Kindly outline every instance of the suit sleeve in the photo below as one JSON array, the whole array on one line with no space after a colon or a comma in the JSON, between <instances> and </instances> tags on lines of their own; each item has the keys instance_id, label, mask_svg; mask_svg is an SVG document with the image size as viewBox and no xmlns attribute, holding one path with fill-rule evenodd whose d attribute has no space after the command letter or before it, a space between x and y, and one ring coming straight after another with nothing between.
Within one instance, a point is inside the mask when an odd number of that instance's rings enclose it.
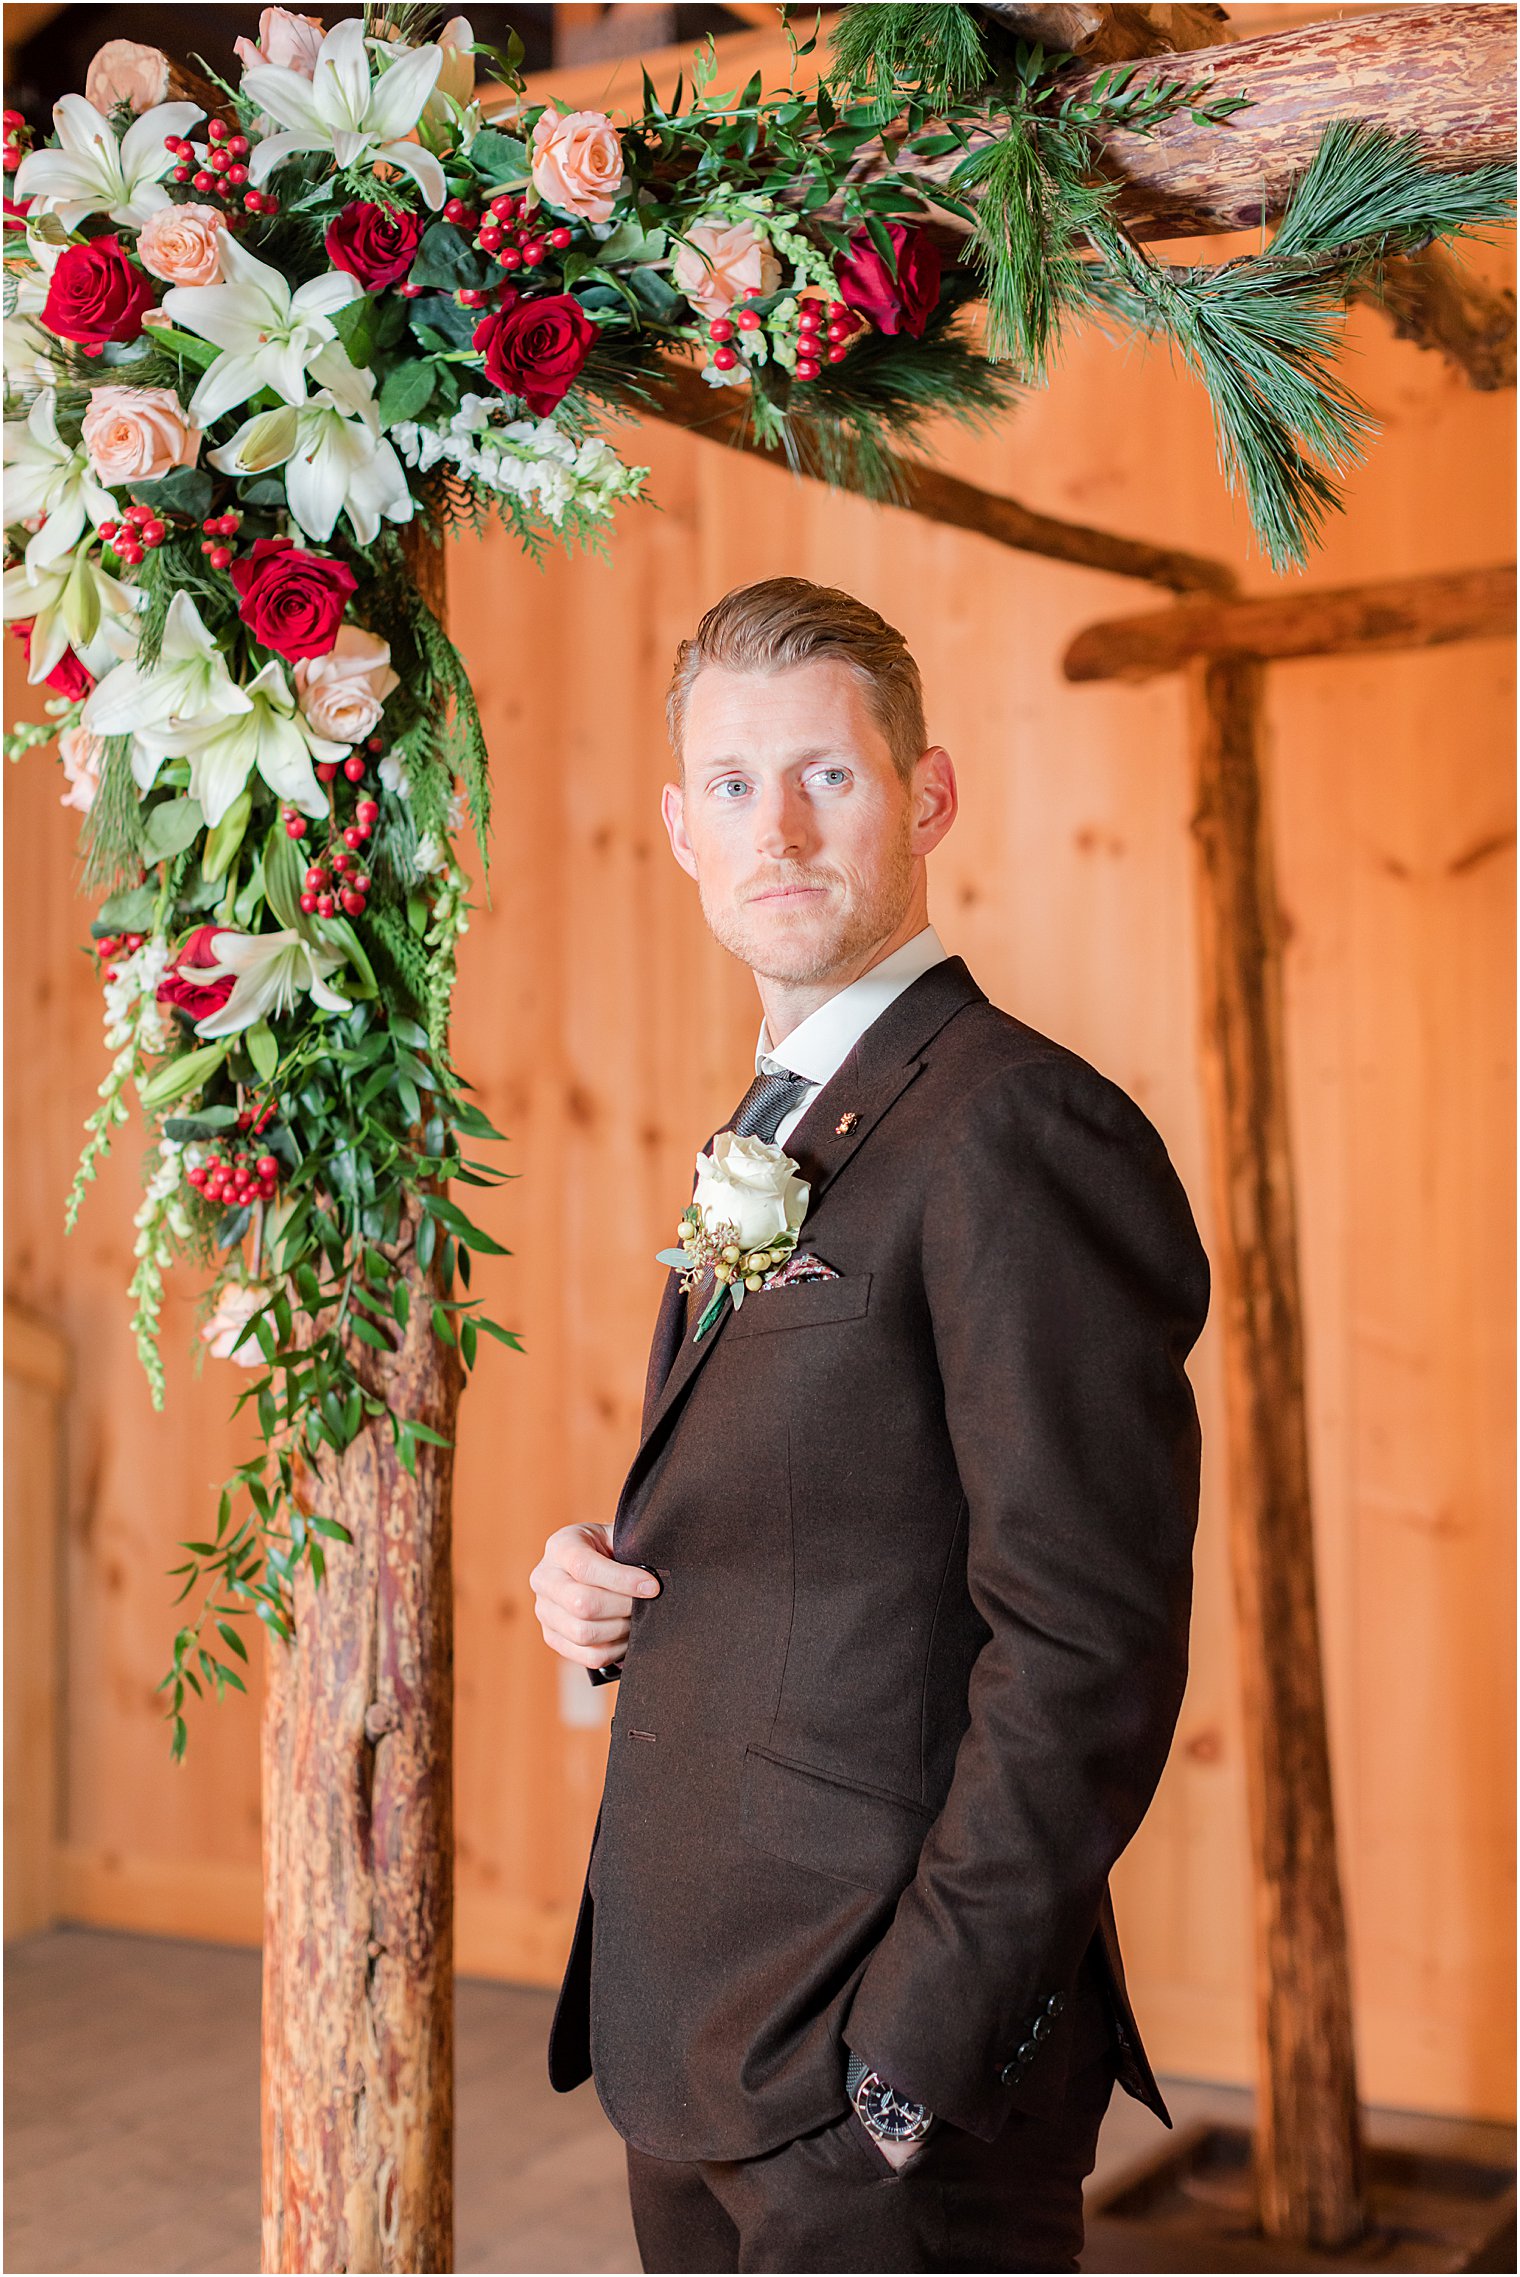
<instances>
[{"instance_id":1,"label":"suit sleeve","mask_svg":"<svg viewBox=\"0 0 1520 2277\"><path fill-rule=\"evenodd\" d=\"M1209 1269L1185 1194L1159 1135L1133 1099L1075 1054L1045 1054L1004 1070L973 1093L931 1170L923 1230L923 1271L950 1432L967 1503L967 1588L988 1633L970 1673L969 1710L948 1793L888 1929L869 1959L844 2025L844 2037L901 2090L979 2137L993 2140L1019 2097L1095 1929L1108 1874L1148 1808L1169 1750L1185 1682L1201 1434L1184 1363L1208 1311Z\"/></svg>"}]
</instances>

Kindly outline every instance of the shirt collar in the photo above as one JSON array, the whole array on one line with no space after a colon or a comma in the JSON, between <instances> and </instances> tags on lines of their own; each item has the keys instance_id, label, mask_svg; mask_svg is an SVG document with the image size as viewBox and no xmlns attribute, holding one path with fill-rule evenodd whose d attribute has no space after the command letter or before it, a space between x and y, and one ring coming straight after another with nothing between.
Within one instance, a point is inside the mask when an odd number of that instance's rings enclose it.
<instances>
[{"instance_id":1,"label":"shirt collar","mask_svg":"<svg viewBox=\"0 0 1520 2277\"><path fill-rule=\"evenodd\" d=\"M832 997L795 1027L778 1047L769 1048L767 1024L762 1017L754 1062L757 1074L782 1068L800 1075L818 1087L829 1081L870 1025L914 981L948 955L933 926L926 926L915 936Z\"/></svg>"}]
</instances>

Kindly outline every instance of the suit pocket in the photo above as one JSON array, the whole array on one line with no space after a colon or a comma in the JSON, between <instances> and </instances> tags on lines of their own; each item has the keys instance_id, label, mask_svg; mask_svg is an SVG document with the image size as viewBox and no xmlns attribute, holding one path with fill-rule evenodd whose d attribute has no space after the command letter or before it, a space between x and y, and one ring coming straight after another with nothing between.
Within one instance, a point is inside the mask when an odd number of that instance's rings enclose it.
<instances>
[{"instance_id":1,"label":"suit pocket","mask_svg":"<svg viewBox=\"0 0 1520 2277\"><path fill-rule=\"evenodd\" d=\"M842 1321L863 1315L868 1307L872 1274L866 1271L826 1280L800 1282L773 1289L747 1293L743 1304L727 1325L726 1334L733 1337Z\"/></svg>"},{"instance_id":2,"label":"suit pocket","mask_svg":"<svg viewBox=\"0 0 1520 2277\"><path fill-rule=\"evenodd\" d=\"M745 1748L740 1791L740 1829L745 1839L762 1850L831 1877L879 1889L898 1889L913 1876L922 1844L935 1813L923 1806L803 1765L754 1744Z\"/></svg>"}]
</instances>

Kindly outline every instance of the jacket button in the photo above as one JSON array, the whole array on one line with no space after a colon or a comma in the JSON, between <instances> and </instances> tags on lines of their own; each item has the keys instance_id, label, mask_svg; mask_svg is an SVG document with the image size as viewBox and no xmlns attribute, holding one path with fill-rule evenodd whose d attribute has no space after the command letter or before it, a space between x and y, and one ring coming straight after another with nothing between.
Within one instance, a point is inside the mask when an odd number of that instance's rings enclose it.
<instances>
[{"instance_id":1,"label":"jacket button","mask_svg":"<svg viewBox=\"0 0 1520 2277\"><path fill-rule=\"evenodd\" d=\"M1000 2081L1005 2085L1013 2084L1015 2079L1018 2067L1013 2061L1002 2065L999 2074Z\"/></svg>"},{"instance_id":2,"label":"jacket button","mask_svg":"<svg viewBox=\"0 0 1520 2277\"><path fill-rule=\"evenodd\" d=\"M1037 2041L1041 2041L1047 2037L1053 2028L1050 2017L1043 2013L1036 2017L1030 2028L1032 2038Z\"/></svg>"},{"instance_id":3,"label":"jacket button","mask_svg":"<svg viewBox=\"0 0 1520 2277\"><path fill-rule=\"evenodd\" d=\"M1038 2051L1037 2044L1033 2039L1027 2039L1015 2050L1015 2059L1018 2064L1023 2065L1031 2061Z\"/></svg>"},{"instance_id":4,"label":"jacket button","mask_svg":"<svg viewBox=\"0 0 1520 2277\"><path fill-rule=\"evenodd\" d=\"M1064 2005L1063 1996L1059 1993L1053 1993L1045 2000L1045 2009L1048 2014L1054 2015L1060 2012Z\"/></svg>"}]
</instances>

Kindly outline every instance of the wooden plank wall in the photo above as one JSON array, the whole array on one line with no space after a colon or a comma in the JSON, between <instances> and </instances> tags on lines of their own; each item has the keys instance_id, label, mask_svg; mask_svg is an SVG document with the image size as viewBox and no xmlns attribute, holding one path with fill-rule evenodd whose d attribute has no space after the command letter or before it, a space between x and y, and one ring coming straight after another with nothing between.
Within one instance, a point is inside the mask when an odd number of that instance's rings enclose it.
<instances>
[{"instance_id":1,"label":"wooden plank wall","mask_svg":"<svg viewBox=\"0 0 1520 2277\"><path fill-rule=\"evenodd\" d=\"M729 586L785 570L850 587L904 628L925 670L932 730L956 755L965 813L931 871L933 917L995 999L1088 1056L1135 1094L1164 1134L1211 1239L1196 1049L1189 801L1179 686L1068 688L1057 660L1081 625L1156 596L842 499L657 426L626 432L660 508L622 515L609 563L557 561L538 574L500 536L455 551L452 606L492 739L498 800L491 883L464 945L456 1044L519 1174L481 1212L514 1254L479 1271L492 1310L525 1335L525 1358L490 1349L463 1412L458 1490L459 1957L465 1971L549 1983L560 1970L600 1784L608 1703L542 1650L525 1579L551 1527L610 1514L634 1434L658 1273L652 1262L698 1142L743 1088L757 1015L751 982L711 941L661 834L662 692L675 642ZM1366 2092L1382 2102L1497 2116L1511 2104L1512 646L1496 642L1408 657L1291 663L1272 676L1272 792L1288 946L1289 1036L1308 1313L1311 1418L1330 1692ZM6 770L7 1295L57 1326L70 1348L59 1906L73 1918L247 1942L258 1937L256 1700L194 1713L188 1763L171 1768L157 1694L174 1617L164 1573L248 1442L225 1419L241 1379L189 1364L196 1288L182 1279L165 1309L168 1410L154 1416L126 1332L139 1133L132 1129L64 1244L60 1207L104 1058L74 874L74 824L48 757ZM1220 2080L1249 2077L1249 1884L1223 1515L1217 1323L1194 1355L1207 1444L1192 1682L1164 1788L1116 1882L1138 2007L1162 2068ZM1055 378L992 441L945 437L955 470L1043 509L1229 557L1255 592L1273 585L1218 477L1206 403L1166 355L1075 337ZM1349 370L1384 426L1308 579L1324 584L1502 560L1513 551L1513 396L1481 397L1361 309L1348 319ZM1513 281L1511 246L1472 256L1493 282ZM614 83L608 73L562 91L593 103Z\"/></svg>"}]
</instances>

